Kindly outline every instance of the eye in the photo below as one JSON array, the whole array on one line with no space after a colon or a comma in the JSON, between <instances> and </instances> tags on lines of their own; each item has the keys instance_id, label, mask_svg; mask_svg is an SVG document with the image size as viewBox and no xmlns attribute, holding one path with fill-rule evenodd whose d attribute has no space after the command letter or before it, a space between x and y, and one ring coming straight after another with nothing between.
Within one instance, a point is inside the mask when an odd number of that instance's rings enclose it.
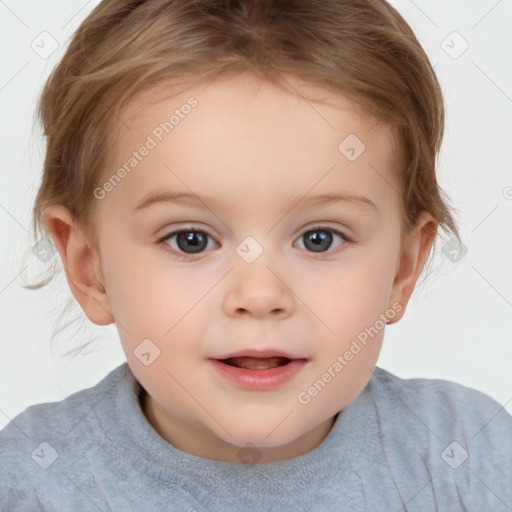
<instances>
[{"instance_id":1,"label":"eye","mask_svg":"<svg viewBox=\"0 0 512 512\"><path fill-rule=\"evenodd\" d=\"M171 247L173 252L177 253L177 257L185 259L189 256L203 252L208 246L209 239L214 240L210 235L203 231L192 228L188 228L171 232L158 239L158 243L164 244Z\"/></svg>"},{"instance_id":2,"label":"eye","mask_svg":"<svg viewBox=\"0 0 512 512\"><path fill-rule=\"evenodd\" d=\"M191 227L170 232L157 240L157 243L164 246L165 250L171 250L174 256L180 259L187 259L208 249L214 248L218 245L209 234L204 231ZM304 240L302 248L311 252L319 254L327 252L332 248L333 242L336 238L341 241L334 248L347 244L351 241L344 234L337 230L323 226L319 226L306 230L298 240L299 243ZM213 242L214 246L209 245L210 240Z\"/></svg>"},{"instance_id":3,"label":"eye","mask_svg":"<svg viewBox=\"0 0 512 512\"><path fill-rule=\"evenodd\" d=\"M334 239L337 238L343 240L336 247L346 244L349 240L344 234L337 230L321 226L320 226L309 229L299 237L298 241L304 240L303 244L305 249L315 253L320 253L327 252L329 248L331 248Z\"/></svg>"}]
</instances>

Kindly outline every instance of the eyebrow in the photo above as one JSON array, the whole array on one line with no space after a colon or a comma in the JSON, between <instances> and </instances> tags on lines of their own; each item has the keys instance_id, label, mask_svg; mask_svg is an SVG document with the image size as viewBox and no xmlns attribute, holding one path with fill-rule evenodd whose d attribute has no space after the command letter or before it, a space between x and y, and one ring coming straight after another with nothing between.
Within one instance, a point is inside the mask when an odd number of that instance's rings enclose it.
<instances>
[{"instance_id":1,"label":"eyebrow","mask_svg":"<svg viewBox=\"0 0 512 512\"><path fill-rule=\"evenodd\" d=\"M131 214L145 209L155 204L168 204L194 206L206 209L215 209L220 210L225 201L218 202L217 200L206 196L200 197L192 193L176 193L156 191L150 193L137 203ZM376 213L380 211L376 204L368 198L357 194L336 193L326 194L306 197L304 196L294 200L289 206L289 210L296 208L299 209L308 209L316 207L340 202L344 202L358 206L362 206L372 210Z\"/></svg>"}]
</instances>

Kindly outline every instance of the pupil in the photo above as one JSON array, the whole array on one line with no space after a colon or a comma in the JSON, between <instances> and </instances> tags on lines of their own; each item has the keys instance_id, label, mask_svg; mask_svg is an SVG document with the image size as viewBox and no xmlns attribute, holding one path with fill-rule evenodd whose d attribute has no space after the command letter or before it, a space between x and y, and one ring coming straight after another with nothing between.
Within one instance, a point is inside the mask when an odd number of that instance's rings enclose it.
<instances>
[{"instance_id":1,"label":"pupil","mask_svg":"<svg viewBox=\"0 0 512 512\"><path fill-rule=\"evenodd\" d=\"M187 249L191 249L189 253L196 253L202 251L206 246L207 242L206 238L202 233L195 231L191 231L189 232L182 232L178 234L177 239L177 243L180 249L187 253Z\"/></svg>"},{"instance_id":2,"label":"pupil","mask_svg":"<svg viewBox=\"0 0 512 512\"><path fill-rule=\"evenodd\" d=\"M332 242L332 235L329 231L323 230L318 230L314 231L311 231L305 235L306 237L306 241L305 246L315 252L321 252L325 249L328 249ZM309 247L307 246L310 241L313 244Z\"/></svg>"},{"instance_id":3,"label":"pupil","mask_svg":"<svg viewBox=\"0 0 512 512\"><path fill-rule=\"evenodd\" d=\"M177 243L181 251L192 253L190 254L201 252L206 248L207 240L203 233L196 231L190 231L186 232L182 232L177 234ZM325 230L316 230L308 232L304 236L306 241L305 244L306 248L314 252L322 252L328 249L332 242L332 233Z\"/></svg>"}]
</instances>

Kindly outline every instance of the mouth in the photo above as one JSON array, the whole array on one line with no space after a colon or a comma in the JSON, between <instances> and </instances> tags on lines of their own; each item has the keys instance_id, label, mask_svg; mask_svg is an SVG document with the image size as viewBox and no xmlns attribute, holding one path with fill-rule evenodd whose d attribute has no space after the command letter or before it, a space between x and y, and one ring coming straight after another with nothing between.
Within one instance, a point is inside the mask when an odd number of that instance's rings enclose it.
<instances>
[{"instance_id":1,"label":"mouth","mask_svg":"<svg viewBox=\"0 0 512 512\"><path fill-rule=\"evenodd\" d=\"M210 362L216 374L224 380L241 388L254 391L270 391L282 386L287 382L293 379L306 365L308 358L285 353L274 349L265 351L247 350L210 358Z\"/></svg>"},{"instance_id":2,"label":"mouth","mask_svg":"<svg viewBox=\"0 0 512 512\"><path fill-rule=\"evenodd\" d=\"M242 351L226 354L211 358L227 365L239 368L252 369L256 370L263 369L270 369L288 365L293 361L298 360L304 361L308 359L302 356L288 353L275 349L256 350L252 349L248 349Z\"/></svg>"},{"instance_id":3,"label":"mouth","mask_svg":"<svg viewBox=\"0 0 512 512\"><path fill-rule=\"evenodd\" d=\"M266 358L256 357L242 356L240 357L232 357L224 359L217 359L221 362L234 367L254 370L269 369L288 365L291 361L291 359L284 357L264 357Z\"/></svg>"}]
</instances>

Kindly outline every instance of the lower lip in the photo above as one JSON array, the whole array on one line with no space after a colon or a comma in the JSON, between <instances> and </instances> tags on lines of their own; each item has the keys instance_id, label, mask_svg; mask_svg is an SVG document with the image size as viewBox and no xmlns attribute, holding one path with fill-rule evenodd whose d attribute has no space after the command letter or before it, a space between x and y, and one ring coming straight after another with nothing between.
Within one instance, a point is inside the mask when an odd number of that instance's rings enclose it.
<instances>
[{"instance_id":1,"label":"lower lip","mask_svg":"<svg viewBox=\"0 0 512 512\"><path fill-rule=\"evenodd\" d=\"M291 360L288 364L268 369L251 369L235 367L214 359L208 359L219 375L236 385L242 388L251 390L264 391L275 389L293 378L305 365L308 360L302 359Z\"/></svg>"}]
</instances>

